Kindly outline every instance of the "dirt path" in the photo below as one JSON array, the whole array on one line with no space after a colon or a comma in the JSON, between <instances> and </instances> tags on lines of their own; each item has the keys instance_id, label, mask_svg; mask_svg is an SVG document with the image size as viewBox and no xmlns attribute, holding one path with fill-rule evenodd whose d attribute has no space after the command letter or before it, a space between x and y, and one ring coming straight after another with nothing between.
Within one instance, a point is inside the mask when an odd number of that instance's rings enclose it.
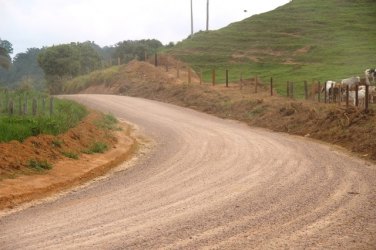
<instances>
[{"instance_id":1,"label":"dirt path","mask_svg":"<svg viewBox=\"0 0 376 250\"><path fill-rule=\"evenodd\" d=\"M105 249L208 248L213 249L330 248L375 249L376 242L376 166L351 157L329 146L320 144L301 138L250 128L237 122L224 120L183 108L147 100L126 97L97 95L87 96L83 95L70 97L102 111L110 111L116 115L138 125L142 131L158 143L150 154L139 159L134 167L51 202L40 205L0 218L0 249Z\"/></svg>"}]
</instances>

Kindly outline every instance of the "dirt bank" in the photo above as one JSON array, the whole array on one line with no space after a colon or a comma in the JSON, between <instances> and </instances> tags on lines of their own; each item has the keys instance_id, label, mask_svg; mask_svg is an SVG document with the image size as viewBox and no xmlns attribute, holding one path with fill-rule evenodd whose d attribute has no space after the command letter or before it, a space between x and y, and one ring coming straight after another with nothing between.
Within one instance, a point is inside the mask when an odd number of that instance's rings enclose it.
<instances>
[{"instance_id":1,"label":"dirt bank","mask_svg":"<svg viewBox=\"0 0 376 250\"><path fill-rule=\"evenodd\" d=\"M112 168L129 158L135 150L137 146L136 140L131 135L131 127L123 122L120 126L121 130L113 131L109 131L98 129L94 123L101 115L93 112L78 125L78 126L61 135L57 136L42 135L28 138L24 143L13 141L9 143L0 144L2 152L2 163L0 166L1 173L0 188L0 209L11 208L16 205L36 199L42 198L57 192L83 183L98 176L102 175ZM99 141L108 145L109 150L102 154L85 154L80 152L94 143ZM54 167L50 170L46 170L39 172L32 169L28 166L28 160L33 159L40 161L46 161ZM79 159L74 159L64 156L67 152L73 153L77 153Z\"/></svg>"}]
</instances>

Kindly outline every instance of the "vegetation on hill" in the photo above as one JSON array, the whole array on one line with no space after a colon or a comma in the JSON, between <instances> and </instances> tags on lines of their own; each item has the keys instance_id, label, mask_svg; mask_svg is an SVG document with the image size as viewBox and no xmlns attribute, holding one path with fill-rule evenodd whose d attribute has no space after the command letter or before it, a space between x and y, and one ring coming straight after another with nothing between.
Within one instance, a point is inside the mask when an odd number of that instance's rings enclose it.
<instances>
[{"instance_id":1,"label":"vegetation on hill","mask_svg":"<svg viewBox=\"0 0 376 250\"><path fill-rule=\"evenodd\" d=\"M240 22L234 23L220 30L196 33L191 40L190 38L165 51L190 64L197 70L203 70L205 80L210 81L210 70L215 67L219 73L218 81L224 81L224 69L230 69L230 79L238 81L241 71L248 75L257 75L266 79L272 76L280 83L284 83L288 80L301 83L305 80L338 80L355 75L362 75L365 69L376 66L373 51L376 51L376 30L374 29L376 13L376 1L370 0L294 0L287 4L267 13L253 16Z\"/></svg>"}]
</instances>

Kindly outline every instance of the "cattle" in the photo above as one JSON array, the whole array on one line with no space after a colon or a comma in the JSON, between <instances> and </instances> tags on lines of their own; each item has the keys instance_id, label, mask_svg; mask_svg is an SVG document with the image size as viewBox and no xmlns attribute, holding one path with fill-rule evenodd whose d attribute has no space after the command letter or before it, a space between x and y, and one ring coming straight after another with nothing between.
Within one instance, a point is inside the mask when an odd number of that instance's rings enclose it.
<instances>
[{"instance_id":1,"label":"cattle","mask_svg":"<svg viewBox=\"0 0 376 250\"><path fill-rule=\"evenodd\" d=\"M363 106L365 102L365 90L364 88L360 88L358 91L358 102L359 106ZM356 91L349 91L349 101L353 101L353 105L356 106Z\"/></svg>"},{"instance_id":2,"label":"cattle","mask_svg":"<svg viewBox=\"0 0 376 250\"><path fill-rule=\"evenodd\" d=\"M326 90L327 94L328 92L329 102L331 101L336 102L337 98L340 95L341 91L341 86L334 81L330 80L329 80L327 81L326 81L324 86L321 88L321 92L323 92Z\"/></svg>"},{"instance_id":3,"label":"cattle","mask_svg":"<svg viewBox=\"0 0 376 250\"><path fill-rule=\"evenodd\" d=\"M368 89L368 94L370 103L374 103L376 94L376 86L369 86ZM366 90L366 86L359 86L359 90L364 90L364 91Z\"/></svg>"},{"instance_id":4,"label":"cattle","mask_svg":"<svg viewBox=\"0 0 376 250\"><path fill-rule=\"evenodd\" d=\"M364 73L365 73L365 76L367 85L370 85L372 81L373 84L375 84L376 73L376 69L374 68L370 69L366 69Z\"/></svg>"},{"instance_id":5,"label":"cattle","mask_svg":"<svg viewBox=\"0 0 376 250\"><path fill-rule=\"evenodd\" d=\"M346 86L348 86L350 90L354 90L357 83L359 85L361 80L359 76L356 77L352 77L345 79L344 78L341 82L341 86L342 88L346 88Z\"/></svg>"}]
</instances>

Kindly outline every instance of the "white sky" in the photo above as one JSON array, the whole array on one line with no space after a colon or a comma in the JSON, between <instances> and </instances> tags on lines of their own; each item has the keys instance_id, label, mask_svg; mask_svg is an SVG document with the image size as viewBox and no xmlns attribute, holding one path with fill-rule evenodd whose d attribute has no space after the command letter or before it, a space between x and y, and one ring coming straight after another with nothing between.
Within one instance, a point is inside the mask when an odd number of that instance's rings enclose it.
<instances>
[{"instance_id":1,"label":"white sky","mask_svg":"<svg viewBox=\"0 0 376 250\"><path fill-rule=\"evenodd\" d=\"M185 39L191 33L190 18L190 0L0 0L0 38L10 41L13 45L14 51L13 56L20 52L24 52L27 48L49 46L62 43L92 41L101 46L113 45L120 41L127 40L150 39L158 39L164 44L175 42ZM289 0L210 0L210 12L209 29L214 30L224 27L233 22L242 20L252 15L268 11L289 2ZM193 0L194 31L206 30L206 0Z\"/></svg>"}]
</instances>

